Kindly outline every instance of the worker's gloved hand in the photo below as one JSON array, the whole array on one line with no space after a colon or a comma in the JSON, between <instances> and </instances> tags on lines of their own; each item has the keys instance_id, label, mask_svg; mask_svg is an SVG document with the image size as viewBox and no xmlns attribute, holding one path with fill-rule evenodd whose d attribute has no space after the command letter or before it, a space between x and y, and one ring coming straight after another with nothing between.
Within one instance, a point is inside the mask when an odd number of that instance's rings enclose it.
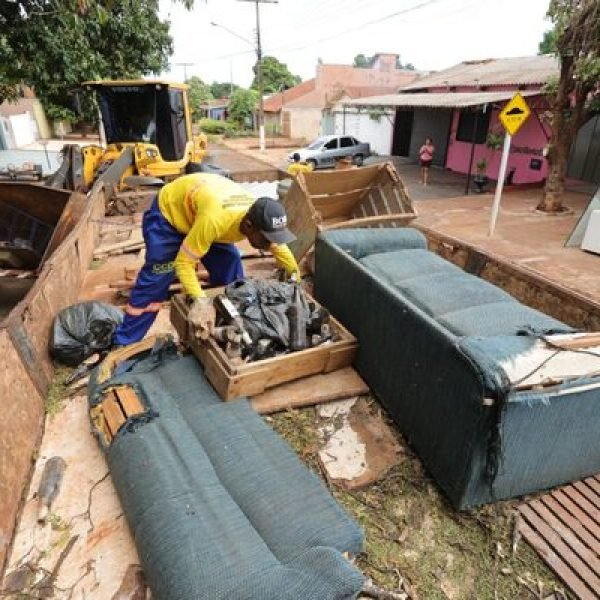
<instances>
[{"instance_id":1,"label":"worker's gloved hand","mask_svg":"<svg viewBox=\"0 0 600 600\"><path fill-rule=\"evenodd\" d=\"M216 319L216 312L212 303L212 299L207 297L198 297L193 300L188 315L189 322L195 327L196 336L206 340L211 334L214 328Z\"/></svg>"}]
</instances>

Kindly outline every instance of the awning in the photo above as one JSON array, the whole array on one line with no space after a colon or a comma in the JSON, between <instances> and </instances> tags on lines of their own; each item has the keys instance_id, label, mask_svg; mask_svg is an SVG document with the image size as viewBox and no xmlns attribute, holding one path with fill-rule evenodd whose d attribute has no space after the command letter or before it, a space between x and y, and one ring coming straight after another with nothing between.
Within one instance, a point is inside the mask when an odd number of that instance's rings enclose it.
<instances>
[{"instance_id":1,"label":"awning","mask_svg":"<svg viewBox=\"0 0 600 600\"><path fill-rule=\"evenodd\" d=\"M421 93L408 93L367 97L344 101L343 105L349 107L412 107L435 108L457 108L468 107L509 100L514 96L516 90L510 91L484 92L443 92ZM541 91L520 91L521 95L525 97L540 95Z\"/></svg>"}]
</instances>

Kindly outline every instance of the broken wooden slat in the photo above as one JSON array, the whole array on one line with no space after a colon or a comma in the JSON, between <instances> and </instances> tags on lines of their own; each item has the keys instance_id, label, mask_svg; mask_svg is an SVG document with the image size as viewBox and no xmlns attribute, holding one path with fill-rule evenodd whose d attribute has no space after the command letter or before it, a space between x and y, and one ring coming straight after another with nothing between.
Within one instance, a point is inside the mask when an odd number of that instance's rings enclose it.
<instances>
[{"instance_id":1,"label":"broken wooden slat","mask_svg":"<svg viewBox=\"0 0 600 600\"><path fill-rule=\"evenodd\" d=\"M328 373L311 376L301 380L279 385L252 397L251 402L254 409L261 414L267 414L288 409L314 405L369 393L369 388L355 370L351 366L342 369Z\"/></svg>"},{"instance_id":2,"label":"broken wooden slat","mask_svg":"<svg viewBox=\"0 0 600 600\"><path fill-rule=\"evenodd\" d=\"M117 433L122 425L125 423L126 419L119 404L116 400L113 390L109 390L105 395L101 403L102 408L108 427L113 438Z\"/></svg>"},{"instance_id":3,"label":"broken wooden slat","mask_svg":"<svg viewBox=\"0 0 600 600\"><path fill-rule=\"evenodd\" d=\"M144 413L145 411L144 407L134 389L128 386L122 386L115 389L115 393L127 418Z\"/></svg>"}]
</instances>

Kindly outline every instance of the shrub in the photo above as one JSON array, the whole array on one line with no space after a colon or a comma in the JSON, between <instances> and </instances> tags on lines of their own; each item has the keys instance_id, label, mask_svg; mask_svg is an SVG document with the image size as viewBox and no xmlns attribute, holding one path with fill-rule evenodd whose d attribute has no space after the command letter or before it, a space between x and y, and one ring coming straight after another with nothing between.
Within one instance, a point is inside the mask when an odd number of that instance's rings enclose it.
<instances>
[{"instance_id":1,"label":"shrub","mask_svg":"<svg viewBox=\"0 0 600 600\"><path fill-rule=\"evenodd\" d=\"M203 132L207 134L213 134L222 135L227 133L232 128L231 123L225 121L205 118L198 121L198 125Z\"/></svg>"}]
</instances>

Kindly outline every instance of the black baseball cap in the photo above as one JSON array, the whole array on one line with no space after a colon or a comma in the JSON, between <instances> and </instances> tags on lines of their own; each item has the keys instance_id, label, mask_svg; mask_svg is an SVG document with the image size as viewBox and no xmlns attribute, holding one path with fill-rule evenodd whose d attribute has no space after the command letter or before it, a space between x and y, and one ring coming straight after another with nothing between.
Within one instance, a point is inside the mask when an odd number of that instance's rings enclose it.
<instances>
[{"instance_id":1,"label":"black baseball cap","mask_svg":"<svg viewBox=\"0 0 600 600\"><path fill-rule=\"evenodd\" d=\"M287 218L285 210L281 203L274 199L267 197L261 197L256 200L249 210L247 214L251 221L269 241L279 244L286 244L291 242L297 238L287 229Z\"/></svg>"}]
</instances>

